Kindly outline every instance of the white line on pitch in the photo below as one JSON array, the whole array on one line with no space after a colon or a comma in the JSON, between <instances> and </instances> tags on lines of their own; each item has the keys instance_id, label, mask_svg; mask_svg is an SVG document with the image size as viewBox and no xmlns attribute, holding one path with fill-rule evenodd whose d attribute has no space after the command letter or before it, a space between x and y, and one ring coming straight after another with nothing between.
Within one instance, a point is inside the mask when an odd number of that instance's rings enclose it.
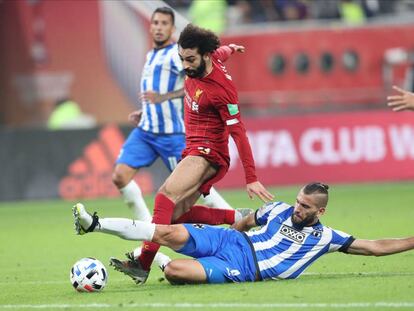
<instances>
[{"instance_id":1,"label":"white line on pitch","mask_svg":"<svg viewBox=\"0 0 414 311\"><path fill-rule=\"evenodd\" d=\"M244 303L246 304L240 303L144 303L140 304L136 303L132 304L96 304L38 304L4 305L0 305L0 309L50 309L79 308L107 308L111 309L119 307L126 308L163 308L161 309L178 308L196 309L205 308L281 308L326 308L330 309L335 308L414 308L414 302L355 302L353 303Z\"/></svg>"},{"instance_id":2,"label":"white line on pitch","mask_svg":"<svg viewBox=\"0 0 414 311\"><path fill-rule=\"evenodd\" d=\"M328 273L304 273L303 276L361 276L413 276L414 272L344 272L332 273L326 272ZM24 285L37 285L58 284L63 284L69 281L61 280L35 281L22 281L14 280L12 281L0 281L0 286L4 286L13 284ZM124 282L124 280L110 280L111 283L118 283Z\"/></svg>"}]
</instances>

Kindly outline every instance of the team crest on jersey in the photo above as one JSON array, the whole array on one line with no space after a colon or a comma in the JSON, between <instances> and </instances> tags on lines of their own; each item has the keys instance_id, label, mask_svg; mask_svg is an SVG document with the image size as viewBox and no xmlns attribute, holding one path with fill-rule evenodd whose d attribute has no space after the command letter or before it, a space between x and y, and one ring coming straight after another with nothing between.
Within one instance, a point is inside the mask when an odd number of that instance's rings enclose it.
<instances>
[{"instance_id":1,"label":"team crest on jersey","mask_svg":"<svg viewBox=\"0 0 414 311\"><path fill-rule=\"evenodd\" d=\"M193 98L195 102L196 100L196 103L203 92L203 90L197 88L195 92L195 94Z\"/></svg>"},{"instance_id":2,"label":"team crest on jersey","mask_svg":"<svg viewBox=\"0 0 414 311\"><path fill-rule=\"evenodd\" d=\"M282 225L280 231L281 234L299 243L303 243L303 242L305 239L305 234L291 227L284 225Z\"/></svg>"},{"instance_id":3,"label":"team crest on jersey","mask_svg":"<svg viewBox=\"0 0 414 311\"><path fill-rule=\"evenodd\" d=\"M316 229L311 233L314 237L319 238L323 237L322 236L323 230L321 229Z\"/></svg>"}]
</instances>

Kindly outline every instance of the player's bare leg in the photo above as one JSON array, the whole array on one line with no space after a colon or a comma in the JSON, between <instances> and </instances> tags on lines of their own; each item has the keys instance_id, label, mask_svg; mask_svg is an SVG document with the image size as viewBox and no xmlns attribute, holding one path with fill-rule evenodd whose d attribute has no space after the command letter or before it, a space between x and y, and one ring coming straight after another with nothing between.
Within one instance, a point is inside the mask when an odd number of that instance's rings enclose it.
<instances>
[{"instance_id":1,"label":"player's bare leg","mask_svg":"<svg viewBox=\"0 0 414 311\"><path fill-rule=\"evenodd\" d=\"M170 262L164 269L165 276L171 284L189 284L206 283L207 277L204 269L202 265L197 261L193 259L175 259Z\"/></svg>"},{"instance_id":2,"label":"player's bare leg","mask_svg":"<svg viewBox=\"0 0 414 311\"><path fill-rule=\"evenodd\" d=\"M200 194L198 191L202 184L209 180L217 173L217 169L212 166L205 158L198 156L187 156L182 160L160 188L158 193L161 193L167 197L176 204L189 198L193 198L196 193Z\"/></svg>"}]
</instances>

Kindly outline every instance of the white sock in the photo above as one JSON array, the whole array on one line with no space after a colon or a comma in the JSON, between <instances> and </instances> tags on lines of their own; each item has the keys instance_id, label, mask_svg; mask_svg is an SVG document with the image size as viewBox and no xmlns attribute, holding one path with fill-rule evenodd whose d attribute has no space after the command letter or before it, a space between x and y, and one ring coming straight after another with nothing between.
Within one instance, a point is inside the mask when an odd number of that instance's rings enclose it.
<instances>
[{"instance_id":1,"label":"white sock","mask_svg":"<svg viewBox=\"0 0 414 311\"><path fill-rule=\"evenodd\" d=\"M128 240L151 241L153 237L155 230L155 224L141 221L122 218L99 218L99 224L95 227L94 232L101 232L117 236L124 239Z\"/></svg>"},{"instance_id":2,"label":"white sock","mask_svg":"<svg viewBox=\"0 0 414 311\"><path fill-rule=\"evenodd\" d=\"M158 265L160 269L164 271L165 266L170 262L171 262L171 258L168 256L159 251L154 258L154 262ZM133 254L135 259L136 258L139 257L141 253L141 247L135 249Z\"/></svg>"},{"instance_id":3,"label":"white sock","mask_svg":"<svg viewBox=\"0 0 414 311\"><path fill-rule=\"evenodd\" d=\"M135 218L142 221L151 222L152 217L143 198L142 193L139 187L135 181L131 180L126 186L120 189L120 191L123 196L125 202L132 210Z\"/></svg>"},{"instance_id":4,"label":"white sock","mask_svg":"<svg viewBox=\"0 0 414 311\"><path fill-rule=\"evenodd\" d=\"M235 223L239 221L243 218L243 216L240 212L236 210L235 213L235 219L234 221Z\"/></svg>"},{"instance_id":5,"label":"white sock","mask_svg":"<svg viewBox=\"0 0 414 311\"><path fill-rule=\"evenodd\" d=\"M203 199L205 204L210 207L212 207L220 209L233 209L224 199L213 187L210 190L210 194Z\"/></svg>"}]
</instances>

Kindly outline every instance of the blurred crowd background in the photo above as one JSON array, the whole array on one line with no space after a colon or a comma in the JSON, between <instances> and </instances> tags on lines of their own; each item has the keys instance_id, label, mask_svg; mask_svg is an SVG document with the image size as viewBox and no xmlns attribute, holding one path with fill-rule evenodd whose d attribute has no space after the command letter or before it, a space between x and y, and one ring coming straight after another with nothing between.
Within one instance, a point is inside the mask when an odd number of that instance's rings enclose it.
<instances>
[{"instance_id":1,"label":"blurred crowd background","mask_svg":"<svg viewBox=\"0 0 414 311\"><path fill-rule=\"evenodd\" d=\"M414 90L414 0L165 0L118 0L0 0L0 146L0 161L2 165L0 200L29 198L118 196L111 182L111 170L126 133L130 130L126 115L140 107L139 83L146 53L152 48L149 26L151 14L158 6L169 5L176 11L177 37L180 31L189 21L218 33L223 44L235 43L246 46L246 54L233 56L226 64L238 90L241 109L252 144L259 175L266 175L264 182L271 184L288 184L317 179L338 182L414 179L414 137L413 114L394 114L386 107L386 96L392 93L392 85ZM165 178L157 166L148 173L142 172L140 184L146 185L149 193ZM236 158L222 186L241 187L243 178L241 167Z\"/></svg>"},{"instance_id":2,"label":"blurred crowd background","mask_svg":"<svg viewBox=\"0 0 414 311\"><path fill-rule=\"evenodd\" d=\"M189 21L219 33L224 44L233 41L245 45L248 51L242 61L235 60L229 64L239 91L240 101L247 115L259 115L366 109L383 107L383 99L394 83L409 89L413 87L413 40L410 32L414 24L414 0L212 0L122 1L24 0L8 1L0 0L0 38L4 47L0 52L3 71L0 77L0 85L3 96L0 112L0 127L32 126L39 127L54 126L49 118L55 109L63 110L63 103L71 103L68 113L81 116L74 126L92 126L109 122L126 123L125 114L139 106L138 89L141 68L145 54L152 44L148 34L148 19L152 10L159 5L169 5L176 10L178 17L177 29L181 28Z\"/></svg>"},{"instance_id":3,"label":"blurred crowd background","mask_svg":"<svg viewBox=\"0 0 414 311\"><path fill-rule=\"evenodd\" d=\"M241 25L261 23L268 23L286 21L294 21L295 22L315 20L339 21L351 24L361 24L366 22L373 18L400 15L414 9L414 2L410 0L397 0L393 1L387 0L251 0L219 0L215 1L191 0L166 0L168 4L176 9L195 23L208 25L219 33L236 27ZM216 8L211 12L211 7L213 1Z\"/></svg>"}]
</instances>

